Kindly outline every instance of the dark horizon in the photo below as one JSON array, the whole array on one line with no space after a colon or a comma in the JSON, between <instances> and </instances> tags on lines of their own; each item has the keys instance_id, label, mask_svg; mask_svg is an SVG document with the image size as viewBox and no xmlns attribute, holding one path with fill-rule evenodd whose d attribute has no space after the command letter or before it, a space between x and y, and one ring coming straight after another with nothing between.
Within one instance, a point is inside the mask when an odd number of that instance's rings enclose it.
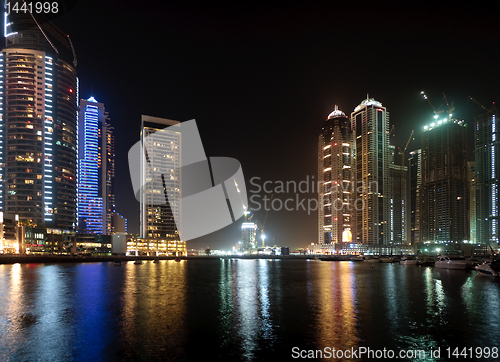
<instances>
[{"instance_id":1,"label":"dark horizon","mask_svg":"<svg viewBox=\"0 0 500 362\"><path fill-rule=\"evenodd\" d=\"M207 156L223 156L237 158L241 163L249 192L251 177L272 181L301 181L317 175L317 139L323 123L336 104L347 116L368 94L388 108L391 125L395 125L395 137L391 143L400 146L405 144L412 130L416 131L416 140L410 143L407 152L419 148L419 132L433 118L433 111L419 92L425 90L435 108L444 105L442 92L454 103L456 116L468 124L469 142L473 141L473 117L484 111L467 96L472 96L488 108L500 96L493 80L498 79L494 44L499 30L493 6L421 3L408 5L359 1L340 4L268 3L248 5L228 3L213 5L192 2L139 4L131 1L80 1L65 14L55 19L55 24L71 37L77 57L81 99L93 96L105 105L115 131L116 153L116 210L128 219L129 233L139 232L139 208L132 191L127 162L128 149L139 140L141 114L184 121L196 119ZM317 215L303 212L269 211L266 222L267 241L292 247L303 247L317 240ZM230 248L240 237L240 222L202 238L188 241L188 248ZM254 216L262 222L267 216L261 211ZM469 159L473 144L469 143Z\"/></svg>"}]
</instances>

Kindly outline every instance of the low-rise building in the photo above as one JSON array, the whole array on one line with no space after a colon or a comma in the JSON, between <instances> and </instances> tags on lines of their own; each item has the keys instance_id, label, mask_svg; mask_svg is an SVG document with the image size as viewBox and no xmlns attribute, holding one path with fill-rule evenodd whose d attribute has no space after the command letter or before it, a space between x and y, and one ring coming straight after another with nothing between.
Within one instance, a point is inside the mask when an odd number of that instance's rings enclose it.
<instances>
[{"instance_id":1,"label":"low-rise building","mask_svg":"<svg viewBox=\"0 0 500 362\"><path fill-rule=\"evenodd\" d=\"M131 255L164 256L187 256L186 242L184 241L173 239L151 238L140 238L134 235L127 235L127 255Z\"/></svg>"}]
</instances>

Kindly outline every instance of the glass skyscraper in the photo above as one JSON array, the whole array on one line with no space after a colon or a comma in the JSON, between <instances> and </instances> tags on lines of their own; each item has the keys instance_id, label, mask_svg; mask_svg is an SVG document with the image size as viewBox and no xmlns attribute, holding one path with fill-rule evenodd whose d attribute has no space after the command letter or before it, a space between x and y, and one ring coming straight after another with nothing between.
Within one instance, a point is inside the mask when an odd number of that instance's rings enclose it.
<instances>
[{"instance_id":1,"label":"glass skyscraper","mask_svg":"<svg viewBox=\"0 0 500 362\"><path fill-rule=\"evenodd\" d=\"M179 238L175 219L179 220L179 215L174 215L174 212L179 213L180 205L170 205L171 202L180 202L181 154L181 133L174 131L156 132L170 126L177 125L178 121L142 115L141 141L145 151L145 158L141 158L141 170L142 186L140 196L140 238L147 238L175 240ZM154 177L155 171L162 172L162 177ZM178 197L168 198L169 193ZM155 170L149 168L154 166Z\"/></svg>"},{"instance_id":2,"label":"glass skyscraper","mask_svg":"<svg viewBox=\"0 0 500 362\"><path fill-rule=\"evenodd\" d=\"M78 212L79 232L86 233L111 234L112 230L112 215L115 211L113 183L114 179L114 146L113 129L110 125L108 115L105 111L104 105L92 97L88 99L80 101L79 122L79 163L78 204Z\"/></svg>"},{"instance_id":3,"label":"glass skyscraper","mask_svg":"<svg viewBox=\"0 0 500 362\"><path fill-rule=\"evenodd\" d=\"M461 243L470 238L469 227L469 186L467 164L467 146L466 125L461 121L450 117L441 120L437 119L429 125L424 127L422 143L422 175L420 199L421 242Z\"/></svg>"},{"instance_id":4,"label":"glass skyscraper","mask_svg":"<svg viewBox=\"0 0 500 362\"><path fill-rule=\"evenodd\" d=\"M408 181L410 186L409 189L409 199L410 221L410 237L409 241L412 245L416 245L421 241L420 236L420 218L421 182L422 173L421 164L421 149L420 149L410 152L409 165L409 172Z\"/></svg>"},{"instance_id":5,"label":"glass skyscraper","mask_svg":"<svg viewBox=\"0 0 500 362\"><path fill-rule=\"evenodd\" d=\"M335 106L335 110L330 114L324 123L319 137L318 148L318 178L320 186L319 195L319 244L334 244L352 241L352 236L355 232L354 214L355 200L353 187L354 183L354 137L349 118Z\"/></svg>"},{"instance_id":6,"label":"glass skyscraper","mask_svg":"<svg viewBox=\"0 0 500 362\"><path fill-rule=\"evenodd\" d=\"M477 242L499 243L499 202L498 198L499 186L500 164L500 137L497 137L500 127L500 114L494 107L487 112L475 118L475 166L476 176L475 180L476 202L476 232L475 234Z\"/></svg>"},{"instance_id":7,"label":"glass skyscraper","mask_svg":"<svg viewBox=\"0 0 500 362\"><path fill-rule=\"evenodd\" d=\"M355 134L355 147L356 157L355 161L356 197L357 206L356 211L356 233L353 239L358 243L372 245L387 245L391 243L391 231L389 223L390 217L389 176L390 153L389 146L389 112L381 103L367 96L354 110L351 114L351 124Z\"/></svg>"},{"instance_id":8,"label":"glass skyscraper","mask_svg":"<svg viewBox=\"0 0 500 362\"><path fill-rule=\"evenodd\" d=\"M28 224L50 228L72 230L76 227L77 217L77 138L76 140L78 85L76 73L76 57L69 37L49 22L43 21L38 14L20 14L5 15L4 33L6 44L0 55L0 210L12 214L18 214L20 220Z\"/></svg>"}]
</instances>

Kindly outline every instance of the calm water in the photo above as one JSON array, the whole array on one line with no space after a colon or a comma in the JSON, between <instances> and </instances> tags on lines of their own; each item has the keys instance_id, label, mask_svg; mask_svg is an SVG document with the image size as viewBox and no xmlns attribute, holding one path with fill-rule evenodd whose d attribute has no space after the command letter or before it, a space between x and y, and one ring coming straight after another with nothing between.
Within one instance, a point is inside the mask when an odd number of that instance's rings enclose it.
<instances>
[{"instance_id":1,"label":"calm water","mask_svg":"<svg viewBox=\"0 0 500 362\"><path fill-rule=\"evenodd\" d=\"M475 271L453 271L385 264L334 262L295 260L190 260L177 263L173 261L147 262L142 265L127 264L117 267L110 263L0 265L0 361L201 361L213 359L236 361L292 360L292 347L308 350L329 347L344 349L359 346L375 349L405 349L441 350L441 358L434 359L427 356L425 360L460 360L443 358L446 347L500 347L500 280L477 275Z\"/></svg>"}]
</instances>

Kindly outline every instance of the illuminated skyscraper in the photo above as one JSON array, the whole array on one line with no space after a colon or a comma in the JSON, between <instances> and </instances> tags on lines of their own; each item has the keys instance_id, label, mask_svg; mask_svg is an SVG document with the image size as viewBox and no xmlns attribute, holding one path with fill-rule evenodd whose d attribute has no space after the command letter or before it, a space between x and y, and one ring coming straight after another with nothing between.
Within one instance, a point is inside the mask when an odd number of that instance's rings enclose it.
<instances>
[{"instance_id":1,"label":"illuminated skyscraper","mask_svg":"<svg viewBox=\"0 0 500 362\"><path fill-rule=\"evenodd\" d=\"M141 174L143 187L140 194L140 238L170 239L171 240L178 239L178 230L174 219L179 220L179 215L174 215L174 212L179 212L179 205L170 206L168 195L170 193L179 195L180 190L181 140L181 132L169 131L158 132L154 137L148 137L160 130L179 123L177 121L142 115L141 141L146 153L146 159L141 158ZM148 170L151 165L163 173L161 178L157 177L151 177L152 173ZM181 197L175 197L177 201Z\"/></svg>"},{"instance_id":2,"label":"illuminated skyscraper","mask_svg":"<svg viewBox=\"0 0 500 362\"><path fill-rule=\"evenodd\" d=\"M476 176L475 161L468 161L468 169L469 191L469 211L470 233L470 237L469 242L473 244L477 244L476 231Z\"/></svg>"},{"instance_id":3,"label":"illuminated skyscraper","mask_svg":"<svg viewBox=\"0 0 500 362\"><path fill-rule=\"evenodd\" d=\"M93 97L80 101L79 124L79 173L78 196L78 212L79 232L84 233L110 234L112 230L112 216L115 211L113 183L114 179L114 146L113 129L109 123L109 118L103 103L99 103Z\"/></svg>"},{"instance_id":4,"label":"illuminated skyscraper","mask_svg":"<svg viewBox=\"0 0 500 362\"><path fill-rule=\"evenodd\" d=\"M498 243L500 230L499 219L499 203L498 194L499 190L500 158L500 137L496 137L500 129L500 114L494 107L487 112L475 118L475 152L476 186L476 238L478 242L489 242Z\"/></svg>"},{"instance_id":5,"label":"illuminated skyscraper","mask_svg":"<svg viewBox=\"0 0 500 362\"><path fill-rule=\"evenodd\" d=\"M351 112L351 124L355 134L355 147L356 157L355 161L356 195L357 200L356 215L356 233L353 239L358 243L373 245L389 245L391 236L389 225L390 214L389 175L390 154L389 145L389 113L381 103L368 97Z\"/></svg>"},{"instance_id":6,"label":"illuminated skyscraper","mask_svg":"<svg viewBox=\"0 0 500 362\"><path fill-rule=\"evenodd\" d=\"M77 138L76 140L78 86L76 74L76 57L69 37L49 22L41 20L38 14L31 15L20 12L5 17L4 33L6 44L0 55L0 148L0 210L10 214L18 214L21 221L44 227L71 230L76 227L77 217L77 194L76 190L77 162Z\"/></svg>"},{"instance_id":7,"label":"illuminated skyscraper","mask_svg":"<svg viewBox=\"0 0 500 362\"><path fill-rule=\"evenodd\" d=\"M420 221L421 219L421 242L461 243L470 238L469 229L469 187L467 167L466 126L463 121L450 118L446 118L442 120L437 119L428 126L424 127L422 146L422 172Z\"/></svg>"},{"instance_id":8,"label":"illuminated skyscraper","mask_svg":"<svg viewBox=\"0 0 500 362\"><path fill-rule=\"evenodd\" d=\"M355 200L353 187L354 179L353 167L354 163L354 137L349 119L346 115L335 106L335 110L330 114L323 125L318 144L318 178L320 185L319 196L319 244L333 244L352 241L352 236L355 232L354 214Z\"/></svg>"},{"instance_id":9,"label":"illuminated skyscraper","mask_svg":"<svg viewBox=\"0 0 500 362\"><path fill-rule=\"evenodd\" d=\"M388 228L389 244L400 244L407 239L406 231L407 223L406 184L407 186L406 174L407 170L406 166L396 164L398 154L394 145L389 145L389 185L388 189L389 207Z\"/></svg>"},{"instance_id":10,"label":"illuminated skyscraper","mask_svg":"<svg viewBox=\"0 0 500 362\"><path fill-rule=\"evenodd\" d=\"M410 221L410 237L409 242L413 245L417 244L421 241L420 236L420 210L421 206L420 202L421 198L420 194L421 192L421 179L422 175L421 164L421 149L420 149L410 152L409 165L409 175L408 179L410 187L409 205Z\"/></svg>"}]
</instances>

